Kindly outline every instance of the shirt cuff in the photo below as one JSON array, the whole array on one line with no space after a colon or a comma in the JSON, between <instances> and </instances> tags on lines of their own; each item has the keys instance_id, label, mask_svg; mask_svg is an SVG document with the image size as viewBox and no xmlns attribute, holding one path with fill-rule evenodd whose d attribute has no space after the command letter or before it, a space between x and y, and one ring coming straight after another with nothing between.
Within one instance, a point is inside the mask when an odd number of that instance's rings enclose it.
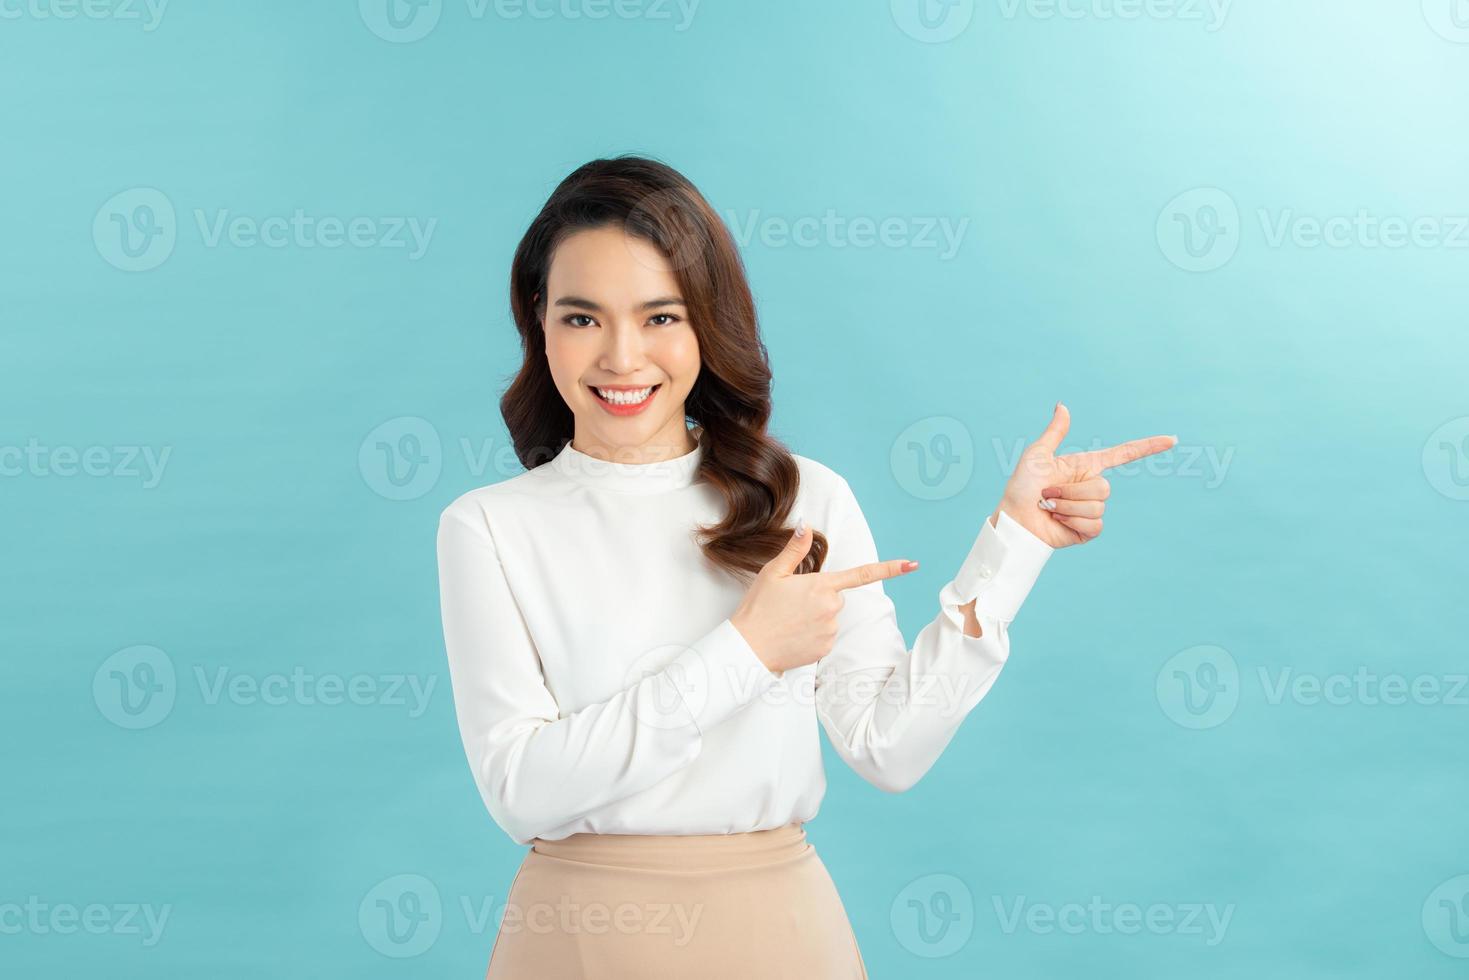
<instances>
[{"instance_id":1,"label":"shirt cuff","mask_svg":"<svg viewBox=\"0 0 1469 980\"><path fill-rule=\"evenodd\" d=\"M780 678L767 667L727 617L709 633L697 641L670 663L668 672L700 732L706 732L779 682Z\"/></svg>"},{"instance_id":2,"label":"shirt cuff","mask_svg":"<svg viewBox=\"0 0 1469 980\"><path fill-rule=\"evenodd\" d=\"M1013 621L1054 549L1028 531L1002 510L995 525L986 516L981 530L950 587L960 605L976 599L975 615L1008 623Z\"/></svg>"}]
</instances>

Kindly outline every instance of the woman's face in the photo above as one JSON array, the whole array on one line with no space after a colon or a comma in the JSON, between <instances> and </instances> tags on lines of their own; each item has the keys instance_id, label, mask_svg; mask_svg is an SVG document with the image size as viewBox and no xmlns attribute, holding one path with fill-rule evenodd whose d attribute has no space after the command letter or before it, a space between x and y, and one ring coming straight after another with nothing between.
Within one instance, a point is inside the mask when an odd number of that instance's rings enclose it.
<instances>
[{"instance_id":1,"label":"woman's face","mask_svg":"<svg viewBox=\"0 0 1469 980\"><path fill-rule=\"evenodd\" d=\"M544 329L549 367L554 383L575 416L573 449L622 463L654 462L691 452L694 442L686 433L684 405L701 365L698 345L672 266L657 246L614 225L577 232L564 240L553 254L548 277ZM618 405L603 398L597 390L617 389ZM636 402L649 386L653 393Z\"/></svg>"}]
</instances>

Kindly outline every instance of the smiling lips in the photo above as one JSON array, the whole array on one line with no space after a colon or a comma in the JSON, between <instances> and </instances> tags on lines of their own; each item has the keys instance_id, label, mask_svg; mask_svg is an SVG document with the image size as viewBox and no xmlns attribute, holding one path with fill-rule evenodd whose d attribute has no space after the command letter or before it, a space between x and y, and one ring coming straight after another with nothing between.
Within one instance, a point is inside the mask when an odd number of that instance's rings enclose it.
<instances>
[{"instance_id":1,"label":"smiling lips","mask_svg":"<svg viewBox=\"0 0 1469 980\"><path fill-rule=\"evenodd\" d=\"M651 402L661 384L639 387L620 386L608 387L588 386L604 409L613 415L624 416L635 415L643 411Z\"/></svg>"}]
</instances>

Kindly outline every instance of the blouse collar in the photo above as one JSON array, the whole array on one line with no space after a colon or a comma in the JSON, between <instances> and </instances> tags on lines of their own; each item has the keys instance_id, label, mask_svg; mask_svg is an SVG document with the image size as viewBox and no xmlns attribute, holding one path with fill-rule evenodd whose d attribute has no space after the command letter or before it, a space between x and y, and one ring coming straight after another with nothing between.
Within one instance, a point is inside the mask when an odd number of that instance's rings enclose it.
<instances>
[{"instance_id":1,"label":"blouse collar","mask_svg":"<svg viewBox=\"0 0 1469 980\"><path fill-rule=\"evenodd\" d=\"M577 482L591 487L629 493L649 494L663 492L689 486L694 482L703 454L703 428L697 425L689 431L696 441L695 449L680 457L648 463L623 463L606 461L574 449L570 439L550 463L556 471Z\"/></svg>"}]
</instances>

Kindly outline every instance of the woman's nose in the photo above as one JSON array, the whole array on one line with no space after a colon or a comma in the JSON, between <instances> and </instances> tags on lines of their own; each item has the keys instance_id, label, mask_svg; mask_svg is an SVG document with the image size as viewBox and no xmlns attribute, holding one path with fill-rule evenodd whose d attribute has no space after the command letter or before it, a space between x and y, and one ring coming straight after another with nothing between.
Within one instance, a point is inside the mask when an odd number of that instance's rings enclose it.
<instances>
[{"instance_id":1,"label":"woman's nose","mask_svg":"<svg viewBox=\"0 0 1469 980\"><path fill-rule=\"evenodd\" d=\"M637 326L619 323L604 332L605 344L603 355L604 368L612 373L625 374L632 373L641 366L645 356L643 335Z\"/></svg>"}]
</instances>

